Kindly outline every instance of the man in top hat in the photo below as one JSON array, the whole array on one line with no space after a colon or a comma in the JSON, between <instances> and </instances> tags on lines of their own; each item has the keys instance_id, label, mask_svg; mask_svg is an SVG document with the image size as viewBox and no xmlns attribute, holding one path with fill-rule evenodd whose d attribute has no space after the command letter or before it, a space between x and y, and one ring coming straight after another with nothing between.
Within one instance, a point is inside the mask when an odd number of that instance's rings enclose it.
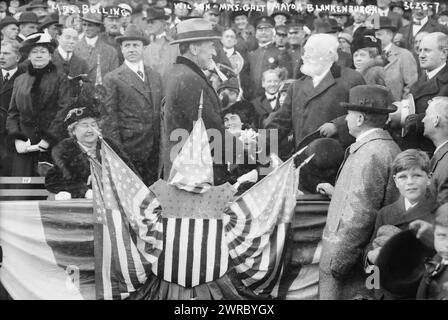
<instances>
[{"instance_id":1,"label":"man in top hat","mask_svg":"<svg viewBox=\"0 0 448 320\"><path fill-rule=\"evenodd\" d=\"M437 32L442 32L448 34L448 28L438 23L437 20L433 19L428 16L428 9L426 8L421 7L412 9L412 21L407 25L400 28L398 33L403 36L401 41L406 49L412 50L414 44L415 38L420 32L430 32L428 33Z\"/></svg>"},{"instance_id":2,"label":"man in top hat","mask_svg":"<svg viewBox=\"0 0 448 320\"><path fill-rule=\"evenodd\" d=\"M36 14L32 12L24 12L20 15L19 20L19 25L20 31L18 37L17 35L17 39L20 43L21 42L29 35L38 31L39 22Z\"/></svg>"},{"instance_id":3,"label":"man in top hat","mask_svg":"<svg viewBox=\"0 0 448 320\"><path fill-rule=\"evenodd\" d=\"M397 30L391 19L384 17L380 17L379 24L375 33L376 38L381 39L382 51L382 55L384 63L385 79L386 85L391 91L395 101L403 99L408 94L413 83L417 80L418 74L416 62L412 54L409 50L396 46L392 41Z\"/></svg>"},{"instance_id":4,"label":"man in top hat","mask_svg":"<svg viewBox=\"0 0 448 320\"><path fill-rule=\"evenodd\" d=\"M58 48L53 52L52 61L60 73L65 73L70 81L71 89L71 97L75 97L79 88L79 81L83 77L87 78L89 68L86 60L82 57L74 53L75 46L79 39L78 32L74 29L69 27L65 27L57 34Z\"/></svg>"},{"instance_id":5,"label":"man in top hat","mask_svg":"<svg viewBox=\"0 0 448 320\"><path fill-rule=\"evenodd\" d=\"M17 37L19 33L19 23L15 18L8 16L3 19L0 20L0 29L1 39L4 40L17 40Z\"/></svg>"},{"instance_id":6,"label":"man in top hat","mask_svg":"<svg viewBox=\"0 0 448 320\"><path fill-rule=\"evenodd\" d=\"M264 16L257 20L256 25L256 37L258 41L258 48L254 51L250 52L248 58L250 69L250 76L252 84L251 93L251 97L255 97L263 93L261 85L261 77L263 72L269 69L274 69L280 65L279 59L280 51L275 45L273 41L274 33L274 23L272 18Z\"/></svg>"},{"instance_id":7,"label":"man in top hat","mask_svg":"<svg viewBox=\"0 0 448 320\"><path fill-rule=\"evenodd\" d=\"M257 49L258 45L257 39L255 37L255 28L249 22L249 11L239 10L237 11L232 11L230 16L232 24L237 34L237 42L236 49L240 51L245 51L249 52Z\"/></svg>"},{"instance_id":8,"label":"man in top hat","mask_svg":"<svg viewBox=\"0 0 448 320\"><path fill-rule=\"evenodd\" d=\"M177 153L179 134L190 133L193 127L193 122L198 118L198 107L202 97L202 118L207 129L215 129L224 138L225 130L222 120L221 107L219 98L211 84L202 70L211 70L214 66L213 57L216 53L213 42L222 38L213 30L212 24L203 19L196 18L183 21L177 25L178 33L172 44L178 44L181 56L177 57L176 62L169 72L170 76L167 81L165 88L166 99L162 129L162 139L163 175L164 179L168 179L174 157ZM214 185L224 184L228 179L227 167L222 159L215 159L213 168L214 174ZM174 130L182 130L176 134ZM174 137L170 138L173 133Z\"/></svg>"},{"instance_id":9,"label":"man in top hat","mask_svg":"<svg viewBox=\"0 0 448 320\"><path fill-rule=\"evenodd\" d=\"M93 13L88 12L82 18L85 35L78 42L75 47L74 53L86 59L89 68L88 75L89 82L96 83L97 81L97 69L99 66L100 70L99 74L103 77L109 72L115 69L119 66L119 62L117 52L114 47L110 46L101 39L100 34L103 23L101 14Z\"/></svg>"},{"instance_id":10,"label":"man in top hat","mask_svg":"<svg viewBox=\"0 0 448 320\"><path fill-rule=\"evenodd\" d=\"M448 68L446 62L448 55L448 36L440 31L426 35L422 40L420 44L420 52L419 57L422 74L418 80L411 86L410 91L414 100L416 114L407 116L405 121L403 142L402 149L413 148L419 148L431 154L434 150L434 146L429 139L424 136L423 131L423 125L421 121L428 106L429 101L437 96L448 96Z\"/></svg>"},{"instance_id":11,"label":"man in top hat","mask_svg":"<svg viewBox=\"0 0 448 320\"><path fill-rule=\"evenodd\" d=\"M392 23L397 27L397 30L401 28L401 16L394 12L393 12L391 8L390 9L391 0L377 0L377 11L376 15L380 17L386 17L390 19L391 19Z\"/></svg>"},{"instance_id":12,"label":"man in top hat","mask_svg":"<svg viewBox=\"0 0 448 320\"><path fill-rule=\"evenodd\" d=\"M147 10L146 25L144 31L151 40L150 44L144 48L144 64L150 67L161 75L164 83L167 75L168 70L172 67L179 53L177 46L170 45L171 38L169 34L167 33L169 16L167 16L162 8L151 7Z\"/></svg>"},{"instance_id":13,"label":"man in top hat","mask_svg":"<svg viewBox=\"0 0 448 320\"><path fill-rule=\"evenodd\" d=\"M107 74L104 81L107 92L105 100L105 109L101 112L105 125L103 129L104 135L120 143L145 183L148 187L158 179L159 145L160 137L160 115L162 95L162 85L160 75L149 67L144 65L143 58L144 46L149 45L149 39L134 24L130 24L123 35L116 38L121 47L125 62L118 68Z\"/></svg>"},{"instance_id":14,"label":"man in top hat","mask_svg":"<svg viewBox=\"0 0 448 320\"><path fill-rule=\"evenodd\" d=\"M59 17L58 13L53 13L49 15L45 17L45 18L42 22L39 27L39 32L45 32L46 29L48 33L51 37L56 40L59 33L59 31L62 27L62 24L59 23Z\"/></svg>"},{"instance_id":15,"label":"man in top hat","mask_svg":"<svg viewBox=\"0 0 448 320\"><path fill-rule=\"evenodd\" d=\"M105 31L101 33L100 37L103 41L116 49L118 57L119 62L120 66L124 60L121 50L120 46L116 40L117 36L121 35L121 18L125 13L125 15L128 13L123 11L120 7L116 6L108 6L103 9L103 19L104 27Z\"/></svg>"},{"instance_id":16,"label":"man in top hat","mask_svg":"<svg viewBox=\"0 0 448 320\"><path fill-rule=\"evenodd\" d=\"M388 114L397 110L392 105L393 99L388 89L378 85L366 85L354 87L350 91L349 103L341 103L348 111L346 118L349 133L357 139L346 152L344 162L339 170L334 189L328 186L324 192L332 196L328 212L327 222L324 230L320 262L319 293L320 299L350 299L359 295L368 297L369 293L365 285L365 276L362 266L362 259L363 251L371 238L377 211L384 206L394 202L398 196L398 192L393 181L390 169L393 161L400 150L387 131L382 129L388 119Z\"/></svg>"}]
</instances>

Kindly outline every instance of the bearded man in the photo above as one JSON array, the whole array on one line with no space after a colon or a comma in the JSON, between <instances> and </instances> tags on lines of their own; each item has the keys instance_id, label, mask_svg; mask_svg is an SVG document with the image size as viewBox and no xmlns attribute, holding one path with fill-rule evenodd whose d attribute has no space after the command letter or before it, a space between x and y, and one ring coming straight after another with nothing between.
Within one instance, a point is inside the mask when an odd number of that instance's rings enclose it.
<instances>
[{"instance_id":1,"label":"bearded man","mask_svg":"<svg viewBox=\"0 0 448 320\"><path fill-rule=\"evenodd\" d=\"M348 101L348 90L344 84L344 80L341 76L341 69L336 63L338 59L337 51L338 43L334 36L326 34L315 34L310 37L304 47L303 64L300 70L304 75L294 82L289 88L283 104L279 110L270 114L265 123L266 129L278 129L278 138L280 142L285 139L292 129L295 137L295 147L305 137L318 129L325 123L347 113L338 103ZM346 124L341 120L335 123L338 139L346 141L348 133Z\"/></svg>"}]
</instances>

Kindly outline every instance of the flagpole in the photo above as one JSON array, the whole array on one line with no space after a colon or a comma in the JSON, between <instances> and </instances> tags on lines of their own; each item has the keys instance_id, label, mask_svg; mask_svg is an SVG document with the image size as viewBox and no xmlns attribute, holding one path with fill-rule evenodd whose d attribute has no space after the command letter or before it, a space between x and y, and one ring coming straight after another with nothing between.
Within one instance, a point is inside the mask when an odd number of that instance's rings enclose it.
<instances>
[{"instance_id":1,"label":"flagpole","mask_svg":"<svg viewBox=\"0 0 448 320\"><path fill-rule=\"evenodd\" d=\"M203 101L203 90L201 90L201 94L199 104L198 116L198 120L202 118Z\"/></svg>"}]
</instances>

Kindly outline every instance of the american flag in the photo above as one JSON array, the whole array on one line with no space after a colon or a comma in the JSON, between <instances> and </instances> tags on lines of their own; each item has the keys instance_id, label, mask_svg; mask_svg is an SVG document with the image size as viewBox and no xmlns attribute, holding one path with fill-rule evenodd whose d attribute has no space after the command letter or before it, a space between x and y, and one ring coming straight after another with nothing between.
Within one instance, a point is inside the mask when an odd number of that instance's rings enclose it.
<instances>
[{"instance_id":1,"label":"american flag","mask_svg":"<svg viewBox=\"0 0 448 320\"><path fill-rule=\"evenodd\" d=\"M96 283L97 299L123 299L136 290L146 281L152 266L157 260L163 247L162 235L163 229L160 216L157 212L159 205L156 198L138 177L103 140L101 151L102 164L91 162L93 191L94 197L94 209L96 221L95 231Z\"/></svg>"},{"instance_id":2,"label":"american flag","mask_svg":"<svg viewBox=\"0 0 448 320\"><path fill-rule=\"evenodd\" d=\"M285 243L292 216L294 212L298 187L298 170L295 168L293 158L291 158L276 169L232 203L229 209L231 216L238 217L232 220L241 222L239 227L229 224L234 229L226 234L229 247L229 253L234 266L242 282L256 294L269 294L277 297L282 272L285 249Z\"/></svg>"}]
</instances>

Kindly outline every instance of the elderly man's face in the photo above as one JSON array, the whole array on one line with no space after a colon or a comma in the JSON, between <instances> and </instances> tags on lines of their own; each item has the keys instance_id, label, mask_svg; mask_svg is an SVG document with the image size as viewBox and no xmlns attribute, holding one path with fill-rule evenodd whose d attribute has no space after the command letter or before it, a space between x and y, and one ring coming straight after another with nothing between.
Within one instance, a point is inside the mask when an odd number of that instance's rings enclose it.
<instances>
[{"instance_id":1,"label":"elderly man's face","mask_svg":"<svg viewBox=\"0 0 448 320\"><path fill-rule=\"evenodd\" d=\"M0 68L3 69L7 70L14 69L17 65L20 59L18 52L15 52L10 44L5 45L1 46L0 51Z\"/></svg>"},{"instance_id":2,"label":"elderly man's face","mask_svg":"<svg viewBox=\"0 0 448 320\"><path fill-rule=\"evenodd\" d=\"M440 121L440 117L437 112L436 108L434 106L434 102L430 101L428 106L425 112L425 116L422 120L423 125L424 123L424 136L425 136L430 139L434 134L436 130L436 126L438 125Z\"/></svg>"},{"instance_id":3,"label":"elderly man's face","mask_svg":"<svg viewBox=\"0 0 448 320\"><path fill-rule=\"evenodd\" d=\"M446 50L440 50L436 37L432 36L433 35L429 35L422 39L420 43L419 61L422 69L429 71L431 71L439 67L446 62L447 56Z\"/></svg>"},{"instance_id":4,"label":"elderly man's face","mask_svg":"<svg viewBox=\"0 0 448 320\"><path fill-rule=\"evenodd\" d=\"M17 37L19 33L19 28L18 26L14 24L11 24L5 27L1 30L1 34L3 35L3 39L15 40Z\"/></svg>"},{"instance_id":5,"label":"elderly man's face","mask_svg":"<svg viewBox=\"0 0 448 320\"><path fill-rule=\"evenodd\" d=\"M264 44L272 41L273 39L273 28L269 27L262 27L256 29L256 37L260 44Z\"/></svg>"},{"instance_id":6,"label":"elderly man's face","mask_svg":"<svg viewBox=\"0 0 448 320\"><path fill-rule=\"evenodd\" d=\"M216 55L216 52L213 41L202 41L204 42L197 43L192 46L194 46L194 50L193 54L195 55L197 59L197 63L200 68L204 70L208 70L212 69L214 65L213 56Z\"/></svg>"},{"instance_id":7,"label":"elderly man's face","mask_svg":"<svg viewBox=\"0 0 448 320\"><path fill-rule=\"evenodd\" d=\"M305 74L312 77L316 76L321 75L328 66L332 63L330 55L330 52L328 48L328 44L322 43L319 40L321 39L313 38L315 39L310 38L307 42L304 47L304 53L302 57L303 63L301 67L301 71Z\"/></svg>"},{"instance_id":8,"label":"elderly man's face","mask_svg":"<svg viewBox=\"0 0 448 320\"><path fill-rule=\"evenodd\" d=\"M229 49L234 47L235 46L237 42L236 37L236 33L235 35L234 31L229 29L223 32L221 41L224 47Z\"/></svg>"}]
</instances>

